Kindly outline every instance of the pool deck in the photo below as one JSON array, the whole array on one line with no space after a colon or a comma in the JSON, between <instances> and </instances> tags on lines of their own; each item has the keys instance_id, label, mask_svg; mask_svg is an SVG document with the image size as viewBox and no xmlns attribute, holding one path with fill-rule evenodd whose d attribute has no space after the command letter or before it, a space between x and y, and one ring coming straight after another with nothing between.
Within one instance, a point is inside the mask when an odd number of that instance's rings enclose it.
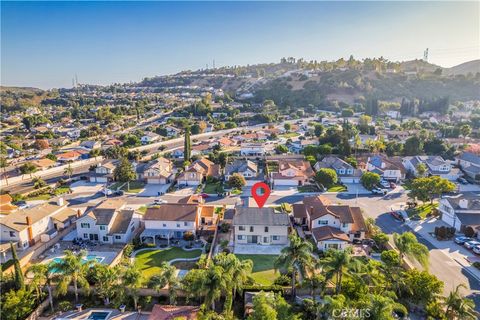
<instances>
[{"instance_id":1,"label":"pool deck","mask_svg":"<svg viewBox=\"0 0 480 320\"><path fill-rule=\"evenodd\" d=\"M87 251L87 256L95 255L96 256L104 258L100 263L105 264L110 265L118 254L117 252L109 252L91 251ZM49 255L42 260L41 263L45 263L43 264L49 263L56 258L61 258L65 256L65 254L61 251L57 251L54 253L50 253L49 251Z\"/></svg>"},{"instance_id":2,"label":"pool deck","mask_svg":"<svg viewBox=\"0 0 480 320\"><path fill-rule=\"evenodd\" d=\"M139 313L137 312L127 311L123 312L123 313L116 309L88 309L81 311L71 311L47 318L50 320L58 320L65 319L74 320L72 319L78 320L82 319L86 320L90 316L92 312L111 312L107 320L148 320L149 316L150 316L150 312L143 312Z\"/></svg>"}]
</instances>

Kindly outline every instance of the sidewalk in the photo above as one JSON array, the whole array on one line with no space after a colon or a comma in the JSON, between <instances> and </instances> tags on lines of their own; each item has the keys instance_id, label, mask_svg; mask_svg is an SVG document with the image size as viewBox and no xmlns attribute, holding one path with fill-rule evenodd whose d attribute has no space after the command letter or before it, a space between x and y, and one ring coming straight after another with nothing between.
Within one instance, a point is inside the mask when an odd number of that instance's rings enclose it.
<instances>
[{"instance_id":1,"label":"sidewalk","mask_svg":"<svg viewBox=\"0 0 480 320\"><path fill-rule=\"evenodd\" d=\"M479 281L480 281L480 270L472 266L471 263L476 262L480 262L480 256L475 255L472 251L470 251L463 246L456 244L453 240L448 240L440 241L430 235L435 229L435 227L445 226L449 226L442 221L435 218L431 218L423 221L409 221L405 224L412 229L416 233L421 236L429 242L436 248L442 251L453 260L460 265Z\"/></svg>"}]
</instances>

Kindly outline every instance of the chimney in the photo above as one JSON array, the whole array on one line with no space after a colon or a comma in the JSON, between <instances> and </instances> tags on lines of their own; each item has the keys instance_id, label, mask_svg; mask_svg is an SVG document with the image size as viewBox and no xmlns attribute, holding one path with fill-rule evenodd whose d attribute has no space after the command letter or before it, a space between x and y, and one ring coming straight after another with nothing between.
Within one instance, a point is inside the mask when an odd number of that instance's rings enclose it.
<instances>
[{"instance_id":1,"label":"chimney","mask_svg":"<svg viewBox=\"0 0 480 320\"><path fill-rule=\"evenodd\" d=\"M466 199L460 199L459 203L459 207L463 209L467 209L468 207L468 200Z\"/></svg>"},{"instance_id":2,"label":"chimney","mask_svg":"<svg viewBox=\"0 0 480 320\"><path fill-rule=\"evenodd\" d=\"M81 213L80 209L77 209L77 218L80 218L81 214Z\"/></svg>"},{"instance_id":3,"label":"chimney","mask_svg":"<svg viewBox=\"0 0 480 320\"><path fill-rule=\"evenodd\" d=\"M28 241L30 246L34 245L35 243L34 239L33 238L33 233L31 219L29 216L26 216L26 223L28 227L27 226L28 237Z\"/></svg>"},{"instance_id":4,"label":"chimney","mask_svg":"<svg viewBox=\"0 0 480 320\"><path fill-rule=\"evenodd\" d=\"M64 199L61 197L59 197L57 201L57 205L59 206L63 206L64 204Z\"/></svg>"}]
</instances>

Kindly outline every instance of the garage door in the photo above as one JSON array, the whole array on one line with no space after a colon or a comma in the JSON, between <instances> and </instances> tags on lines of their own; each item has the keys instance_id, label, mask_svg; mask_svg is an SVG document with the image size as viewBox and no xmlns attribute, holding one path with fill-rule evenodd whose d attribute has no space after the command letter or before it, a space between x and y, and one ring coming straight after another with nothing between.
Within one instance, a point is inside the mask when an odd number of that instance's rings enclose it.
<instances>
[{"instance_id":1,"label":"garage door","mask_svg":"<svg viewBox=\"0 0 480 320\"><path fill-rule=\"evenodd\" d=\"M147 183L152 184L161 184L161 179L156 179L148 178L147 181Z\"/></svg>"}]
</instances>

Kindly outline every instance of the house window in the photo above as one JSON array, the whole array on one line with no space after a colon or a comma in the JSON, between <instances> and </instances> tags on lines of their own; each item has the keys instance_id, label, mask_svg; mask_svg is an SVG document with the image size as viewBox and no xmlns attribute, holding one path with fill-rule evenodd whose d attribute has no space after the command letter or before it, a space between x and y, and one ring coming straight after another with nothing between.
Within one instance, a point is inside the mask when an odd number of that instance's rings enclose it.
<instances>
[{"instance_id":1,"label":"house window","mask_svg":"<svg viewBox=\"0 0 480 320\"><path fill-rule=\"evenodd\" d=\"M166 227L166 225L167 224L163 223L163 227Z\"/></svg>"},{"instance_id":2,"label":"house window","mask_svg":"<svg viewBox=\"0 0 480 320\"><path fill-rule=\"evenodd\" d=\"M320 225L328 225L328 220L319 220L318 223Z\"/></svg>"},{"instance_id":3,"label":"house window","mask_svg":"<svg viewBox=\"0 0 480 320\"><path fill-rule=\"evenodd\" d=\"M116 234L115 239L119 239L117 240L121 239L121 236L117 235Z\"/></svg>"},{"instance_id":4,"label":"house window","mask_svg":"<svg viewBox=\"0 0 480 320\"><path fill-rule=\"evenodd\" d=\"M84 233L83 236L83 238L86 238L84 239L88 238L88 234L86 233Z\"/></svg>"},{"instance_id":5,"label":"house window","mask_svg":"<svg viewBox=\"0 0 480 320\"><path fill-rule=\"evenodd\" d=\"M100 230L104 231L105 229L106 231L106 226L102 225L100 226Z\"/></svg>"},{"instance_id":6,"label":"house window","mask_svg":"<svg viewBox=\"0 0 480 320\"><path fill-rule=\"evenodd\" d=\"M269 232L269 228L267 225L264 229L264 232Z\"/></svg>"},{"instance_id":7,"label":"house window","mask_svg":"<svg viewBox=\"0 0 480 320\"><path fill-rule=\"evenodd\" d=\"M347 227L347 223L342 223L342 227L344 228Z\"/></svg>"},{"instance_id":8,"label":"house window","mask_svg":"<svg viewBox=\"0 0 480 320\"><path fill-rule=\"evenodd\" d=\"M254 227L252 226L250 226L250 232L254 232Z\"/></svg>"},{"instance_id":9,"label":"house window","mask_svg":"<svg viewBox=\"0 0 480 320\"><path fill-rule=\"evenodd\" d=\"M90 228L90 224L88 223L81 223L81 228Z\"/></svg>"},{"instance_id":10,"label":"house window","mask_svg":"<svg viewBox=\"0 0 480 320\"><path fill-rule=\"evenodd\" d=\"M180 224L178 223L176 224L177 228L180 228Z\"/></svg>"},{"instance_id":11,"label":"house window","mask_svg":"<svg viewBox=\"0 0 480 320\"><path fill-rule=\"evenodd\" d=\"M239 240L243 240L243 236L242 235L238 235L237 238Z\"/></svg>"},{"instance_id":12,"label":"house window","mask_svg":"<svg viewBox=\"0 0 480 320\"><path fill-rule=\"evenodd\" d=\"M10 231L9 233L10 237L15 237L16 236L14 231Z\"/></svg>"},{"instance_id":13,"label":"house window","mask_svg":"<svg viewBox=\"0 0 480 320\"><path fill-rule=\"evenodd\" d=\"M133 232L135 230L135 226L132 226L131 228L131 232Z\"/></svg>"},{"instance_id":14,"label":"house window","mask_svg":"<svg viewBox=\"0 0 480 320\"><path fill-rule=\"evenodd\" d=\"M239 231L245 231L245 226L239 226Z\"/></svg>"},{"instance_id":15,"label":"house window","mask_svg":"<svg viewBox=\"0 0 480 320\"><path fill-rule=\"evenodd\" d=\"M108 242L109 238L108 240L108 236L103 236L103 240L104 242Z\"/></svg>"},{"instance_id":16,"label":"house window","mask_svg":"<svg viewBox=\"0 0 480 320\"><path fill-rule=\"evenodd\" d=\"M184 226L188 226L188 222L184 222Z\"/></svg>"},{"instance_id":17,"label":"house window","mask_svg":"<svg viewBox=\"0 0 480 320\"><path fill-rule=\"evenodd\" d=\"M273 241L278 240L279 240L279 236L272 236L272 240L275 240Z\"/></svg>"}]
</instances>

